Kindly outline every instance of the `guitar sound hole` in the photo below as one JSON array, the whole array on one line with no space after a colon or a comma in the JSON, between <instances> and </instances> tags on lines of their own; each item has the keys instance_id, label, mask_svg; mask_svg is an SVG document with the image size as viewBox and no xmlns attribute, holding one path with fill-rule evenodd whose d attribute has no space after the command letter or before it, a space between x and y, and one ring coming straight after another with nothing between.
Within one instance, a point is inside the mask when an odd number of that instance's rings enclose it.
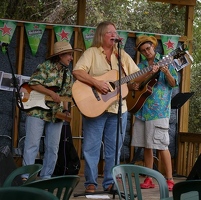
<instances>
[{"instance_id":1,"label":"guitar sound hole","mask_svg":"<svg viewBox=\"0 0 201 200\"><path fill-rule=\"evenodd\" d=\"M115 90L115 84L113 82L109 82L109 83L113 90ZM110 91L111 93L111 90Z\"/></svg>"}]
</instances>

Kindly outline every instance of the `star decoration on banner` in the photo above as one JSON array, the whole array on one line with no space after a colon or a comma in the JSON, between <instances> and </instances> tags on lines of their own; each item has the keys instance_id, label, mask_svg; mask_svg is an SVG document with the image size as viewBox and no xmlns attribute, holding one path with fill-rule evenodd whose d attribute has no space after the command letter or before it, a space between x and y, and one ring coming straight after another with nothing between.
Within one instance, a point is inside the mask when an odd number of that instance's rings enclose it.
<instances>
[{"instance_id":1,"label":"star decoration on banner","mask_svg":"<svg viewBox=\"0 0 201 200\"><path fill-rule=\"evenodd\" d=\"M35 24L34 27L34 29L38 29L39 27L39 26Z\"/></svg>"},{"instance_id":2,"label":"star decoration on banner","mask_svg":"<svg viewBox=\"0 0 201 200\"><path fill-rule=\"evenodd\" d=\"M4 26L5 27L0 27L0 31L2 31L2 36L8 35L12 34L11 33L12 28L8 27L5 23Z\"/></svg>"},{"instance_id":3,"label":"star decoration on banner","mask_svg":"<svg viewBox=\"0 0 201 200\"><path fill-rule=\"evenodd\" d=\"M60 36L61 40L61 41L66 39L67 41L68 39L68 37L69 33L67 32L64 31L66 30L62 29L63 30L59 33L56 33Z\"/></svg>"},{"instance_id":4,"label":"star decoration on banner","mask_svg":"<svg viewBox=\"0 0 201 200\"><path fill-rule=\"evenodd\" d=\"M92 34L96 33L95 32L95 30L91 29L90 32Z\"/></svg>"},{"instance_id":5,"label":"star decoration on banner","mask_svg":"<svg viewBox=\"0 0 201 200\"><path fill-rule=\"evenodd\" d=\"M169 39L168 42L166 42L164 43L168 49L174 49L174 44L176 44Z\"/></svg>"},{"instance_id":6,"label":"star decoration on banner","mask_svg":"<svg viewBox=\"0 0 201 200\"><path fill-rule=\"evenodd\" d=\"M119 37L119 40L121 40L121 44L123 42L124 38L123 37Z\"/></svg>"}]
</instances>

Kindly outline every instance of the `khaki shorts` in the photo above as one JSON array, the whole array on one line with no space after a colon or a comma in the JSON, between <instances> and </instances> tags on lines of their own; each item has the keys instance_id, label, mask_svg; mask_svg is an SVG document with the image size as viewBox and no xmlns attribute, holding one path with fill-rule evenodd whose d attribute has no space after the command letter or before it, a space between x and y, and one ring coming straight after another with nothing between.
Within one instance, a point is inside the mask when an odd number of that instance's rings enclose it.
<instances>
[{"instance_id":1,"label":"khaki shorts","mask_svg":"<svg viewBox=\"0 0 201 200\"><path fill-rule=\"evenodd\" d=\"M169 120L168 118L164 118L155 120L145 121L140 120L137 118L135 118L135 119L132 136L131 146L139 147L143 147L148 148L162 150L166 150L168 149L169 141L169 132L168 134L169 126Z\"/></svg>"}]
</instances>

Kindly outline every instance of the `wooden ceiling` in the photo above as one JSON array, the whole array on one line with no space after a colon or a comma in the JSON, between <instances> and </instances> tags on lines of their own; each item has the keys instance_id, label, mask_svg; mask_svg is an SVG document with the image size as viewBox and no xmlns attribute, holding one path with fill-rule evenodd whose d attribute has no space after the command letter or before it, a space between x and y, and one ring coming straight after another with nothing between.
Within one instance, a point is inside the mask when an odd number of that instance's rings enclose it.
<instances>
[{"instance_id":1,"label":"wooden ceiling","mask_svg":"<svg viewBox=\"0 0 201 200\"><path fill-rule=\"evenodd\" d=\"M168 3L173 5L177 5L190 6L195 6L196 4L196 0L149 0L147 1L159 2Z\"/></svg>"}]
</instances>

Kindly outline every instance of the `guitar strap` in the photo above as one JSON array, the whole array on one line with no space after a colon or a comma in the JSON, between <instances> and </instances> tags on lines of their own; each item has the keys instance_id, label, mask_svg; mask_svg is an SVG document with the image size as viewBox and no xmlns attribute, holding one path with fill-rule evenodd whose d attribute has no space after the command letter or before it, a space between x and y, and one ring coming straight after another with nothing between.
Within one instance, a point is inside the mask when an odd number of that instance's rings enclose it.
<instances>
[{"instance_id":1,"label":"guitar strap","mask_svg":"<svg viewBox=\"0 0 201 200\"><path fill-rule=\"evenodd\" d=\"M62 64L63 70L63 75L61 88L56 92L60 92L62 90L66 80L67 75L66 74L68 69L67 66L60 62L61 66Z\"/></svg>"},{"instance_id":2,"label":"guitar strap","mask_svg":"<svg viewBox=\"0 0 201 200\"><path fill-rule=\"evenodd\" d=\"M127 76L127 75L123 67L122 61L120 64L121 64L121 69L124 75ZM119 56L118 53L115 52L115 57L116 55L117 60L119 60Z\"/></svg>"},{"instance_id":3,"label":"guitar strap","mask_svg":"<svg viewBox=\"0 0 201 200\"><path fill-rule=\"evenodd\" d=\"M61 89L59 90L62 90L65 82L66 80L67 74L66 76L67 70L67 68L64 68L63 76Z\"/></svg>"}]
</instances>

